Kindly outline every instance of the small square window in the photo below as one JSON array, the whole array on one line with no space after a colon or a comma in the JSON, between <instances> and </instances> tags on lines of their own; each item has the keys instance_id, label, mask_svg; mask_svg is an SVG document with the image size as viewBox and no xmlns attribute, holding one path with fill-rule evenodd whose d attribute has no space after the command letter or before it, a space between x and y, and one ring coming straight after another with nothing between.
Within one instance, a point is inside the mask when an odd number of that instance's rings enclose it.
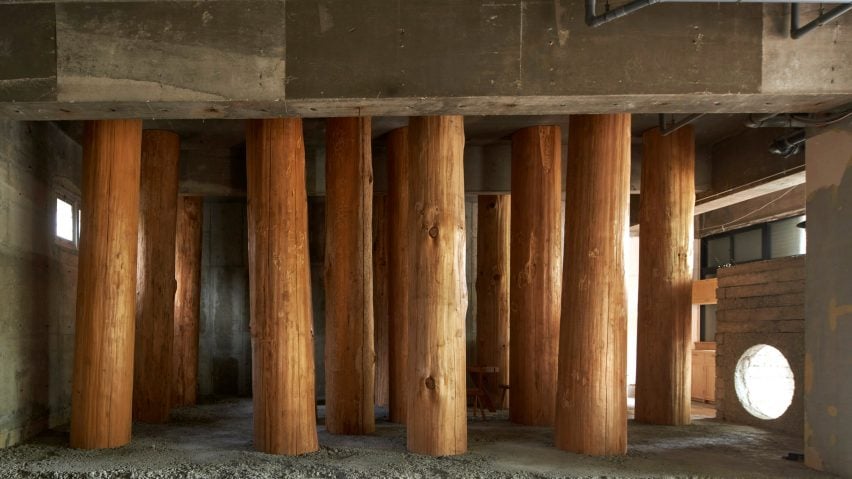
<instances>
[{"instance_id":1,"label":"small square window","mask_svg":"<svg viewBox=\"0 0 852 479\"><path fill-rule=\"evenodd\" d=\"M56 204L56 236L64 240L74 243L75 241L75 209L71 204L57 197Z\"/></svg>"}]
</instances>

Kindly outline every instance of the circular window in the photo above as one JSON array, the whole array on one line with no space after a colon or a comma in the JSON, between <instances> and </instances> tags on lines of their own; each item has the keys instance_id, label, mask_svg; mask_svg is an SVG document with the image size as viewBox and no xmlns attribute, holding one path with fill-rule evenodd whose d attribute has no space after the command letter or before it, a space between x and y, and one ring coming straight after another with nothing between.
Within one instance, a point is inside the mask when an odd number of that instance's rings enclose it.
<instances>
[{"instance_id":1,"label":"circular window","mask_svg":"<svg viewBox=\"0 0 852 479\"><path fill-rule=\"evenodd\" d=\"M747 349L737 363L734 376L736 394L741 404L749 413L758 418L768 420L780 417L791 404L795 387L794 376L787 360L779 350L766 344L760 344Z\"/></svg>"}]
</instances>

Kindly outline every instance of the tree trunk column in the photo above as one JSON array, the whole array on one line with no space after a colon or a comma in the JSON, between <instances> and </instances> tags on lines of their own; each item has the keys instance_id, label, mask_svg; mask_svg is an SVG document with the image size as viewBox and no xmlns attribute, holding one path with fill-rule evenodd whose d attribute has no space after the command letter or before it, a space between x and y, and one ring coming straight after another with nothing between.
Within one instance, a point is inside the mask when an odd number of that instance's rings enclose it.
<instances>
[{"instance_id":1,"label":"tree trunk column","mask_svg":"<svg viewBox=\"0 0 852 479\"><path fill-rule=\"evenodd\" d=\"M413 284L411 291L408 394L407 443L409 451L437 456L463 454L467 448L465 338L465 317L467 305L465 270L465 226L463 164L464 135L463 117L459 116L413 117L409 124L409 147L411 166L409 208L412 220L410 229Z\"/></svg>"},{"instance_id":2,"label":"tree trunk column","mask_svg":"<svg viewBox=\"0 0 852 479\"><path fill-rule=\"evenodd\" d=\"M175 250L175 266L176 290L174 306L174 372L172 402L174 407L192 405L196 403L198 369L198 345L199 337L202 228L203 202L201 197L185 197L178 197Z\"/></svg>"},{"instance_id":3,"label":"tree trunk column","mask_svg":"<svg viewBox=\"0 0 852 479\"><path fill-rule=\"evenodd\" d=\"M410 166L408 146L408 126L390 132L386 135L388 163L388 297L389 413L389 420L398 423L406 423L407 400L409 304L409 292L411 287L412 273L410 268L409 227L409 186Z\"/></svg>"},{"instance_id":4,"label":"tree trunk column","mask_svg":"<svg viewBox=\"0 0 852 479\"><path fill-rule=\"evenodd\" d=\"M500 369L495 379L487 384L488 393L497 403L502 395L498 384L509 384L510 300L509 294L510 238L510 195L479 195L478 202L477 269L476 289L477 295L477 364L483 366L496 366Z\"/></svg>"},{"instance_id":5,"label":"tree trunk column","mask_svg":"<svg viewBox=\"0 0 852 479\"><path fill-rule=\"evenodd\" d=\"M247 125L247 174L249 261L255 447L264 453L296 455L318 450L315 407L315 380L309 260L308 254L307 201L305 182L305 162L301 118L250 120Z\"/></svg>"},{"instance_id":6,"label":"tree trunk column","mask_svg":"<svg viewBox=\"0 0 852 479\"><path fill-rule=\"evenodd\" d=\"M373 191L370 118L330 118L326 124L326 235L325 262L326 324L325 366L326 392L326 427L331 434L368 434L375 430L374 403L375 359L373 321L372 231L372 201Z\"/></svg>"},{"instance_id":7,"label":"tree trunk column","mask_svg":"<svg viewBox=\"0 0 852 479\"><path fill-rule=\"evenodd\" d=\"M159 423L167 422L171 410L173 362L174 328L176 217L180 139L175 132L147 130L142 135L140 202L140 222L138 240L137 297L133 408L134 419L142 422Z\"/></svg>"},{"instance_id":8,"label":"tree trunk column","mask_svg":"<svg viewBox=\"0 0 852 479\"><path fill-rule=\"evenodd\" d=\"M376 357L375 404L379 406L388 406L389 369L388 358L389 354L388 329L388 248L387 195L375 195L373 203L373 287L375 345Z\"/></svg>"},{"instance_id":9,"label":"tree trunk column","mask_svg":"<svg viewBox=\"0 0 852 479\"><path fill-rule=\"evenodd\" d=\"M557 365L561 290L562 252L561 132L559 126L536 126L520 130L512 136L512 165L511 194L516 214L511 222L510 296L511 308L510 384L511 388L510 420L520 424L540 426L553 426L557 379Z\"/></svg>"},{"instance_id":10,"label":"tree trunk column","mask_svg":"<svg viewBox=\"0 0 852 479\"><path fill-rule=\"evenodd\" d=\"M692 126L686 126L664 137L656 127L643 135L644 150L642 170L642 189L640 211L640 251L638 311L636 408L635 417L637 421L665 425L684 425L690 423L691 403L692 297L692 255L695 193L694 180L694 135Z\"/></svg>"},{"instance_id":11,"label":"tree trunk column","mask_svg":"<svg viewBox=\"0 0 852 479\"><path fill-rule=\"evenodd\" d=\"M70 443L71 447L87 449L119 447L131 442L132 406L137 239L139 223L139 187L142 122L138 120L87 121L83 142L82 214L84 218L80 239Z\"/></svg>"},{"instance_id":12,"label":"tree trunk column","mask_svg":"<svg viewBox=\"0 0 852 479\"><path fill-rule=\"evenodd\" d=\"M566 196L565 249L566 253L559 358L559 386L557 398L556 446L562 450L591 455L626 454L627 411L626 398L626 328L627 324L626 291L624 282L623 243L629 215L630 137L630 114L578 115L570 118Z\"/></svg>"}]
</instances>

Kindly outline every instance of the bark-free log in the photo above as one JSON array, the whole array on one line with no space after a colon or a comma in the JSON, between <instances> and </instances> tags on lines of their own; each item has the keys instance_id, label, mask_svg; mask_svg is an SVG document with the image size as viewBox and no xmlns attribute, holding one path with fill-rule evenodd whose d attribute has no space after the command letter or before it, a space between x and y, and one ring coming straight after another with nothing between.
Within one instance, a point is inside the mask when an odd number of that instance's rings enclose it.
<instances>
[{"instance_id":1,"label":"bark-free log","mask_svg":"<svg viewBox=\"0 0 852 479\"><path fill-rule=\"evenodd\" d=\"M168 421L171 406L173 363L175 279L175 237L178 178L178 162L180 154L179 135L167 131L147 130L142 135L140 202L140 222L138 236L137 297L133 400L133 418L140 422L161 423Z\"/></svg>"},{"instance_id":2,"label":"bark-free log","mask_svg":"<svg viewBox=\"0 0 852 479\"><path fill-rule=\"evenodd\" d=\"M376 366L375 404L381 406L388 406L389 373L388 366L389 345L388 340L388 238L387 211L387 195L375 195L373 202L373 271L374 325L375 334Z\"/></svg>"},{"instance_id":3,"label":"bark-free log","mask_svg":"<svg viewBox=\"0 0 852 479\"><path fill-rule=\"evenodd\" d=\"M198 362L198 339L200 312L200 287L202 232L202 197L178 197L175 250L175 268L176 290L174 308L174 371L172 400L174 406L194 405L196 401Z\"/></svg>"},{"instance_id":4,"label":"bark-free log","mask_svg":"<svg viewBox=\"0 0 852 479\"><path fill-rule=\"evenodd\" d=\"M296 455L318 450L315 407L315 379L307 221L307 201L305 179L305 161L301 119L284 118L264 120L250 120L247 125L247 159L249 266L251 314L253 398L254 406L254 444L257 449L266 453Z\"/></svg>"},{"instance_id":5,"label":"bark-free log","mask_svg":"<svg viewBox=\"0 0 852 479\"><path fill-rule=\"evenodd\" d=\"M325 262L326 322L325 365L326 395L326 429L333 434L367 434L375 431L374 404L375 360L373 320L372 233L372 203L373 191L370 118L366 117L328 119L326 123L326 235Z\"/></svg>"},{"instance_id":6,"label":"bark-free log","mask_svg":"<svg viewBox=\"0 0 852 479\"><path fill-rule=\"evenodd\" d=\"M137 242L139 222L139 184L142 123L136 120L87 121L83 141L82 210L83 221L80 242L76 313L75 348L70 443L71 447L88 449L117 447L129 443L131 435Z\"/></svg>"},{"instance_id":7,"label":"bark-free log","mask_svg":"<svg viewBox=\"0 0 852 479\"><path fill-rule=\"evenodd\" d=\"M564 287L559 356L559 379L555 441L559 449L590 455L626 454L627 411L626 398L626 367L627 317L623 257L623 242L629 215L630 137L630 114L580 115L570 117L567 166Z\"/></svg>"},{"instance_id":8,"label":"bark-free log","mask_svg":"<svg viewBox=\"0 0 852 479\"><path fill-rule=\"evenodd\" d=\"M409 234L411 229L409 225L409 186L410 164L408 146L408 126L390 132L386 135L388 167L388 289L389 381L389 420L398 423L406 423L407 402L409 303L409 292L411 287L412 275L409 265Z\"/></svg>"},{"instance_id":9,"label":"bark-free log","mask_svg":"<svg viewBox=\"0 0 852 479\"><path fill-rule=\"evenodd\" d=\"M691 403L692 296L692 255L695 193L694 180L694 135L692 126L686 126L664 137L656 127L643 134L644 151L642 169L642 189L640 209L640 229L636 401L635 417L637 421L665 425L684 425L690 423Z\"/></svg>"},{"instance_id":10,"label":"bark-free log","mask_svg":"<svg viewBox=\"0 0 852 479\"><path fill-rule=\"evenodd\" d=\"M526 425L547 426L553 425L557 378L557 362L560 313L562 254L561 132L559 126L536 126L520 130L512 136L512 164L511 195L515 213L511 221L510 318L510 384L511 388L510 421Z\"/></svg>"},{"instance_id":11,"label":"bark-free log","mask_svg":"<svg viewBox=\"0 0 852 479\"><path fill-rule=\"evenodd\" d=\"M510 195L481 195L478 199L477 268L476 288L477 296L477 321L476 325L477 345L477 364L483 366L498 366L499 371L496 377L487 383L488 392L496 404L502 395L498 384L509 384L509 322L510 316L509 309Z\"/></svg>"},{"instance_id":12,"label":"bark-free log","mask_svg":"<svg viewBox=\"0 0 852 479\"><path fill-rule=\"evenodd\" d=\"M461 454L467 450L465 338L465 317L467 306L465 267L465 226L463 164L464 135L463 117L459 116L413 117L409 124L410 191L409 206L412 221L410 230L413 285L411 290L408 394L407 443L409 451L437 456Z\"/></svg>"}]
</instances>

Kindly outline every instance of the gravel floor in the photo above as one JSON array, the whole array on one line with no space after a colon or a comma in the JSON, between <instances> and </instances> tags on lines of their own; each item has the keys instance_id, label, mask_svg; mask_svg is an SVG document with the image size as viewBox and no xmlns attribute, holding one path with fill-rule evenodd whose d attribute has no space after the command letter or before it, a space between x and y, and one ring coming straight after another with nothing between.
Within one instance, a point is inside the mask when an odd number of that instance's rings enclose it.
<instances>
[{"instance_id":1,"label":"gravel floor","mask_svg":"<svg viewBox=\"0 0 852 479\"><path fill-rule=\"evenodd\" d=\"M409 454L405 449L405 428L379 420L376 434L368 436L332 436L319 427L320 451L297 457L274 456L253 451L251 435L251 400L241 399L224 401L176 410L169 425L135 425L131 445L112 450L84 451L68 449L68 431L50 431L25 444L0 450L0 477L44 478L271 478L275 477L332 478L398 477L403 478L451 477L468 478L591 477L739 477L769 478L830 477L781 458L789 451L801 451L801 440L751 427L726 424L710 419L697 419L693 425L684 427L660 427L629 423L629 450L627 456L595 458L562 452L552 446L553 434L550 428L522 427L508 423L505 412L490 415L488 420L469 419L469 453L461 456L438 458Z\"/></svg>"}]
</instances>

